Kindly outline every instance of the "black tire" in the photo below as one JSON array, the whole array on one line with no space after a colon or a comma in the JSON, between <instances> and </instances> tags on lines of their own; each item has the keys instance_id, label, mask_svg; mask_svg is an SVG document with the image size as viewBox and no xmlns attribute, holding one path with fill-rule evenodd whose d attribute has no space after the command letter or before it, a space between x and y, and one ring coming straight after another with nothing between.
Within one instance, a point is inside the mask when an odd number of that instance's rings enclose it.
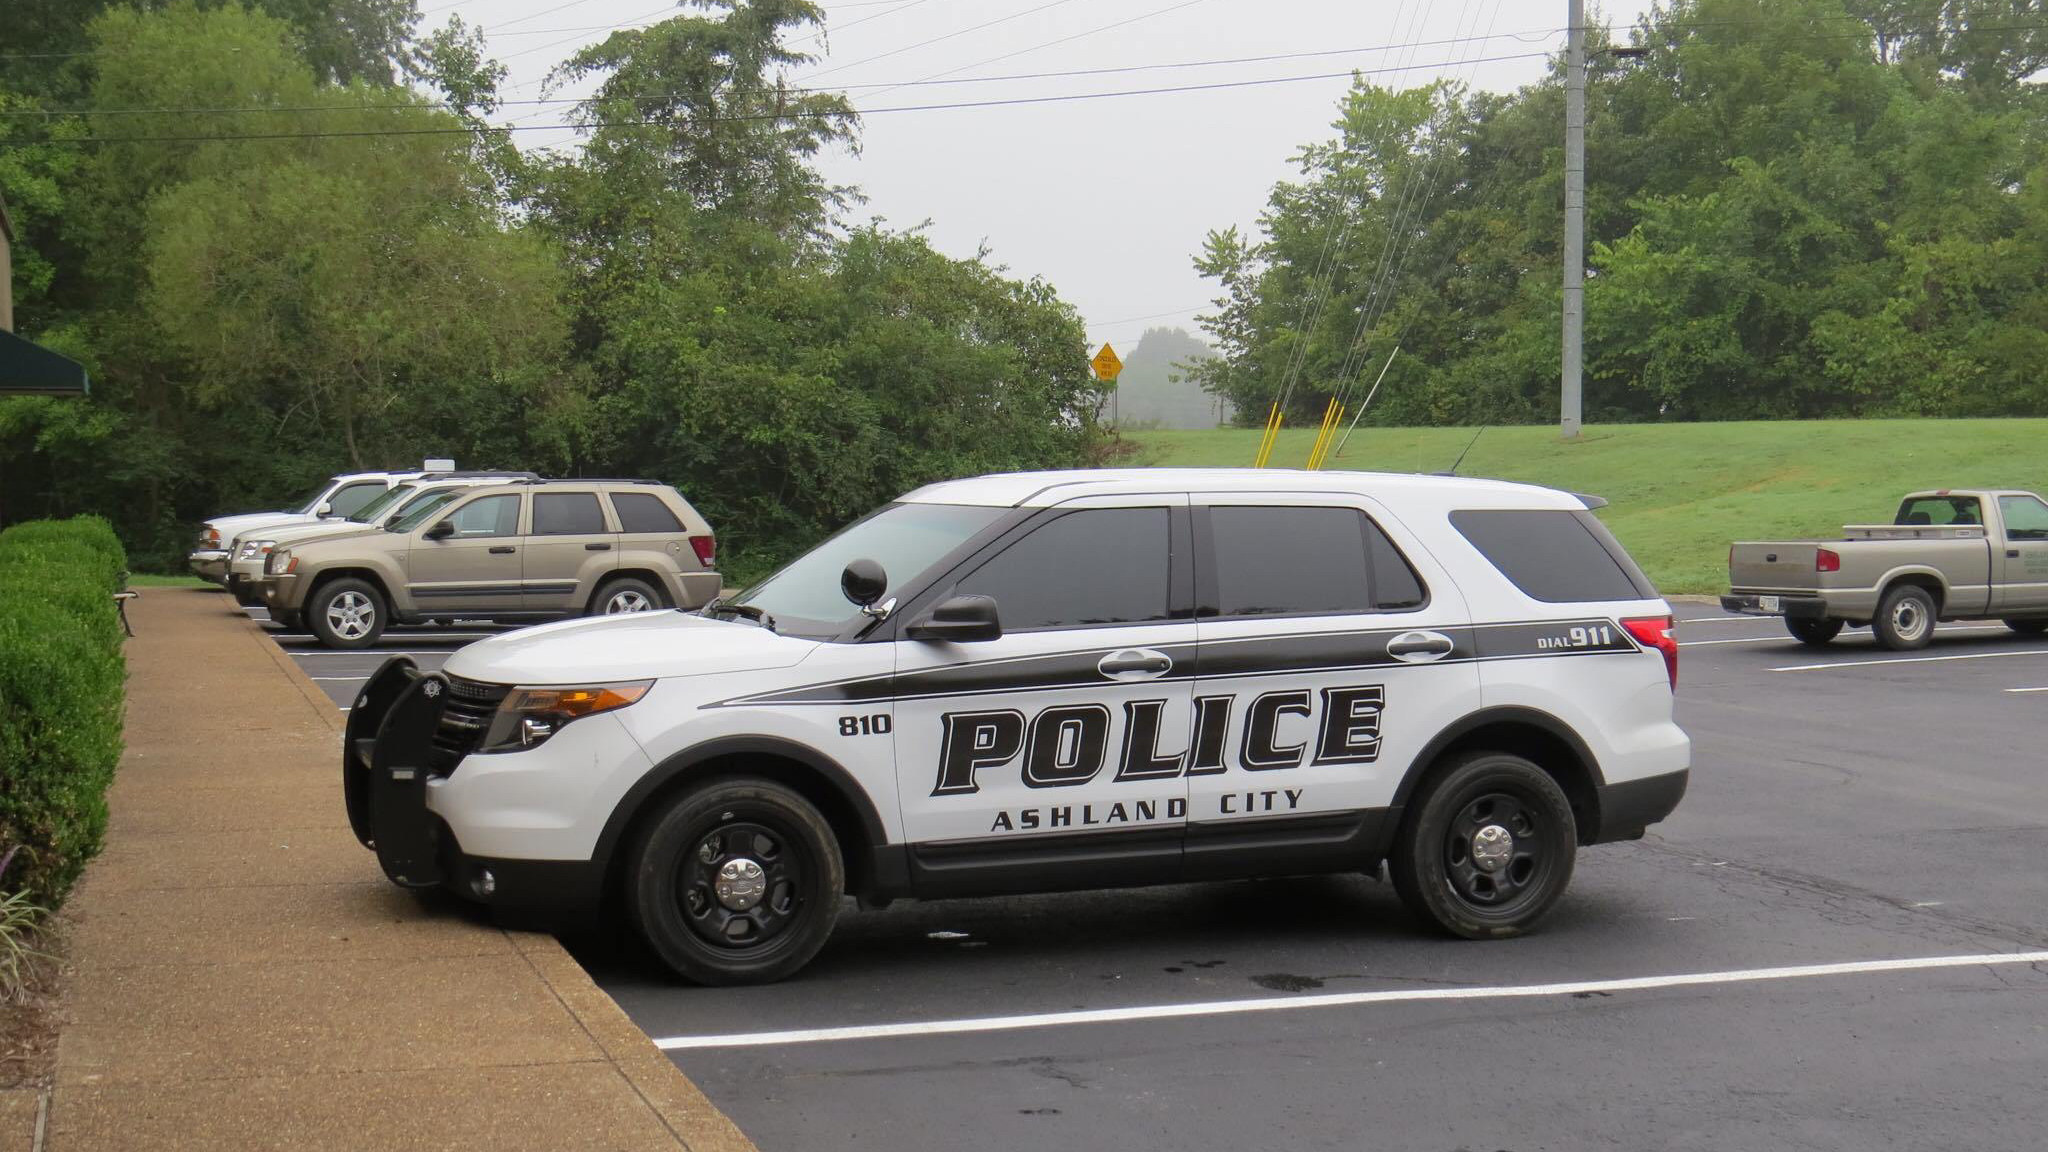
<instances>
[{"instance_id":1,"label":"black tire","mask_svg":"<svg viewBox=\"0 0 2048 1152\"><path fill-rule=\"evenodd\" d=\"M285 630L291 632L296 632L302 630L304 626L304 620L300 612L292 610L276 610L271 613L271 619Z\"/></svg>"},{"instance_id":2,"label":"black tire","mask_svg":"<svg viewBox=\"0 0 2048 1152\"><path fill-rule=\"evenodd\" d=\"M1936 610L1933 598L1925 589L1916 585L1896 585L1883 596L1871 625L1879 646L1888 650L1907 651L1923 648L1931 641L1936 621Z\"/></svg>"},{"instance_id":3,"label":"black tire","mask_svg":"<svg viewBox=\"0 0 2048 1152\"><path fill-rule=\"evenodd\" d=\"M1845 621L1835 618L1788 617L1785 621L1788 632L1801 643L1809 646L1822 647L1830 643L1843 629Z\"/></svg>"},{"instance_id":4,"label":"black tire","mask_svg":"<svg viewBox=\"0 0 2048 1152\"><path fill-rule=\"evenodd\" d=\"M810 961L830 937L844 891L844 866L837 837L818 810L794 790L761 778L735 778L708 782L678 795L644 825L629 857L625 899L647 945L678 975L705 986L768 983L790 976ZM720 877L758 880L763 887L748 904L746 891L719 893ZM759 875L744 870L750 862Z\"/></svg>"},{"instance_id":5,"label":"black tire","mask_svg":"<svg viewBox=\"0 0 2048 1152\"><path fill-rule=\"evenodd\" d=\"M1470 940L1518 936L1536 923L1568 888L1575 861L1577 834L1570 803L1555 779L1521 756L1485 751L1461 757L1434 774L1409 806L1388 865L1396 891L1411 912L1447 933ZM1473 851L1481 835L1505 854L1496 865L1484 865Z\"/></svg>"},{"instance_id":6,"label":"black tire","mask_svg":"<svg viewBox=\"0 0 2048 1152\"><path fill-rule=\"evenodd\" d=\"M588 615L605 615L656 610L669 606L660 590L644 580L632 577L619 577L604 583L593 597ZM615 606L621 604L634 605L629 607Z\"/></svg>"},{"instance_id":7,"label":"black tire","mask_svg":"<svg viewBox=\"0 0 2048 1152\"><path fill-rule=\"evenodd\" d=\"M382 636L389 618L388 604L380 590L373 584L357 578L345 577L321 584L308 599L302 611L311 632L325 647L336 649L360 649L369 647Z\"/></svg>"},{"instance_id":8,"label":"black tire","mask_svg":"<svg viewBox=\"0 0 2048 1152\"><path fill-rule=\"evenodd\" d=\"M2048 618L2036 618L2034 619L2008 619L2001 621L2006 627L2017 634L2031 636L2040 635L2048 631Z\"/></svg>"}]
</instances>

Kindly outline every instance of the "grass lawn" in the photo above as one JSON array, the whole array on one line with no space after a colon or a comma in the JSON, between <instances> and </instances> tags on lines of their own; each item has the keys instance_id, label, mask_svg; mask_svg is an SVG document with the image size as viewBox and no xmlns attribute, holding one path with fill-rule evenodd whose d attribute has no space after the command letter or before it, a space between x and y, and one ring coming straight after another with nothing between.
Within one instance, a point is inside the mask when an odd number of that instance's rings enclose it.
<instances>
[{"instance_id":1,"label":"grass lawn","mask_svg":"<svg viewBox=\"0 0 2048 1152\"><path fill-rule=\"evenodd\" d=\"M208 582L191 575L176 575L131 573L128 582L131 587L187 587L196 588L213 587Z\"/></svg>"},{"instance_id":2,"label":"grass lawn","mask_svg":"<svg viewBox=\"0 0 2048 1152\"><path fill-rule=\"evenodd\" d=\"M2048 419L1890 420L1589 426L1579 443L1561 443L1554 427L1503 427L1486 430L1458 470L1462 475L1524 481L1602 496L1611 502L1601 515L1663 592L1710 593L1724 590L1727 545L1734 540L1836 535L1844 523L1889 522L1904 492L1943 487L2014 487L2048 492ZM1447 469L1476 430L1448 428L1361 429L1327 468L1430 473ZM1258 430L1130 433L1144 465L1249 466L1257 448ZM1314 429L1283 430L1270 464L1297 468L1306 460Z\"/></svg>"}]
</instances>

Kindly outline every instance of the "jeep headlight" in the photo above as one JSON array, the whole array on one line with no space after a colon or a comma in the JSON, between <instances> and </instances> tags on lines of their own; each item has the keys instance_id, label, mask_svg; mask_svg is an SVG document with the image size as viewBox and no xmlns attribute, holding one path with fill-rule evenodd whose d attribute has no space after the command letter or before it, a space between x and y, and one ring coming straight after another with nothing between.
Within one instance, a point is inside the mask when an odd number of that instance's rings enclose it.
<instances>
[{"instance_id":1,"label":"jeep headlight","mask_svg":"<svg viewBox=\"0 0 2048 1152\"><path fill-rule=\"evenodd\" d=\"M655 683L650 680L588 686L513 688L499 706L486 736L475 751L484 752L533 748L576 719L629 706L642 698Z\"/></svg>"},{"instance_id":2,"label":"jeep headlight","mask_svg":"<svg viewBox=\"0 0 2048 1152\"><path fill-rule=\"evenodd\" d=\"M289 549L271 551L265 563L265 572L270 575L280 575L289 573L295 569L295 561Z\"/></svg>"}]
</instances>

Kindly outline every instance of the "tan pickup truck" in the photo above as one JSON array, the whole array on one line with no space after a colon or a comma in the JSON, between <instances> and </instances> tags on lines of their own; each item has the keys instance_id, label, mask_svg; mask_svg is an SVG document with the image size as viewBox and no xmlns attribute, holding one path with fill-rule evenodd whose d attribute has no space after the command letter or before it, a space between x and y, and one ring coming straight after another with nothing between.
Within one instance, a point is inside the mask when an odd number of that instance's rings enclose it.
<instances>
[{"instance_id":1,"label":"tan pickup truck","mask_svg":"<svg viewBox=\"0 0 2048 1152\"><path fill-rule=\"evenodd\" d=\"M1904 498L1891 525L1846 525L1841 539L1734 542L1729 553L1730 592L1720 602L1730 612L1783 616L1792 635L1808 645L1826 645L1846 626L1871 627L1880 646L1898 651L1927 645L1938 620L1999 619L2016 632L2033 635L2048 631L2048 502L2030 491L1953 489L1912 493Z\"/></svg>"}]
</instances>

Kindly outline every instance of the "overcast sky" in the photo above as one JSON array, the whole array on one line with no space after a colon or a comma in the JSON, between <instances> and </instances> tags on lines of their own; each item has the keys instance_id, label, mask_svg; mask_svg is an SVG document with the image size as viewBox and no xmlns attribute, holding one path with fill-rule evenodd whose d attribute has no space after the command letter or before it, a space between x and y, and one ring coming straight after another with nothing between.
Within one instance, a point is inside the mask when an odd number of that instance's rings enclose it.
<instances>
[{"instance_id":1,"label":"overcast sky","mask_svg":"<svg viewBox=\"0 0 2048 1152\"><path fill-rule=\"evenodd\" d=\"M1272 184L1293 174L1288 158L1305 141L1326 138L1350 68L1408 87L1442 75L1494 90L1510 90L1541 76L1545 53L1563 45L1566 0L1005 0L832 0L825 35L799 47L822 58L792 74L794 83L844 87L863 117L861 154L833 154L822 163L828 180L858 186L868 197L853 219L882 218L898 228L930 221L929 236L942 251L964 258L983 245L1016 276L1042 275L1087 318L1092 342L1111 341L1127 352L1148 325L1187 325L1215 293L1190 267L1208 229L1235 225L1252 232ZM513 100L538 98L547 71L582 44L599 40L613 27L646 25L677 10L645 0L421 0L429 29L455 14L481 29L510 73L504 95ZM892 112L893 107L1263 81L1278 83L1052 103ZM541 125L566 117L567 105L511 104L503 118ZM1648 6L1648 0L1605 0L1597 20L1621 28ZM520 132L521 147L574 146L571 132ZM1318 54L1248 63L1245 57ZM1103 69L1094 75L1043 75Z\"/></svg>"}]
</instances>

